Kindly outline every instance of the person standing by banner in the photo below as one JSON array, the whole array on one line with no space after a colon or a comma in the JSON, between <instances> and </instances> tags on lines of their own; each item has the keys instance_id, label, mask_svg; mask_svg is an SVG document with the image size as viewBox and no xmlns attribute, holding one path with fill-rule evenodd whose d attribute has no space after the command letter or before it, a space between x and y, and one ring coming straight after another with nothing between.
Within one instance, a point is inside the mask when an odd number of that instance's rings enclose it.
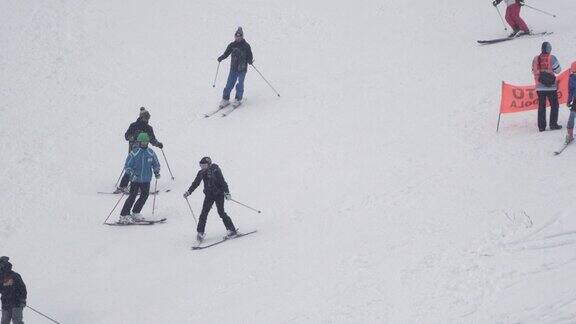
<instances>
[{"instance_id":1,"label":"person standing by banner","mask_svg":"<svg viewBox=\"0 0 576 324\"><path fill-rule=\"evenodd\" d=\"M570 113L567 125L567 133L566 137L565 144L568 144L573 141L574 138L573 133L574 123L576 116L576 61L572 63L570 70L570 74L568 88L568 93L567 106L570 110Z\"/></svg>"},{"instance_id":2,"label":"person standing by banner","mask_svg":"<svg viewBox=\"0 0 576 324\"><path fill-rule=\"evenodd\" d=\"M538 97L538 127L540 132L545 131L546 129L546 99L550 102L551 108L549 125L551 130L561 129L563 127L557 123L558 117L559 104L558 99L556 74L561 73L561 68L558 59L553 55L551 55L552 45L548 42L543 42L541 48L541 53L534 58L532 64L532 72L534 76L536 84L536 90Z\"/></svg>"}]
</instances>

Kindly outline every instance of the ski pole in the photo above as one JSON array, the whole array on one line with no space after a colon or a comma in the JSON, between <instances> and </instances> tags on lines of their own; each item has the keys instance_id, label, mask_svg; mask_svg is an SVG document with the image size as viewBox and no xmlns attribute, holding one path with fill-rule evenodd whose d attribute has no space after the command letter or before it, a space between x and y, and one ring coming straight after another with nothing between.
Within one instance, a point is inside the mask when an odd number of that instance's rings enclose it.
<instances>
[{"instance_id":1,"label":"ski pole","mask_svg":"<svg viewBox=\"0 0 576 324\"><path fill-rule=\"evenodd\" d=\"M115 187L117 188L121 178L122 178L122 177L124 173L124 168L123 168L117 181Z\"/></svg>"},{"instance_id":2,"label":"ski pole","mask_svg":"<svg viewBox=\"0 0 576 324\"><path fill-rule=\"evenodd\" d=\"M152 215L154 215L155 211L155 206L156 196L158 195L157 190L157 183L158 181L156 177L155 181L154 192L153 202L153 206Z\"/></svg>"},{"instance_id":3,"label":"ski pole","mask_svg":"<svg viewBox=\"0 0 576 324\"><path fill-rule=\"evenodd\" d=\"M530 8L534 10L542 13L553 17L556 18L556 15L539 9L531 6L529 5L524 4L523 6Z\"/></svg>"},{"instance_id":4,"label":"ski pole","mask_svg":"<svg viewBox=\"0 0 576 324\"><path fill-rule=\"evenodd\" d=\"M505 30L507 30L507 28L504 20L498 7L496 6L494 6L497 11L500 18L503 24Z\"/></svg>"},{"instance_id":5,"label":"ski pole","mask_svg":"<svg viewBox=\"0 0 576 324\"><path fill-rule=\"evenodd\" d=\"M262 74L252 63L251 65L258 73L262 78L270 87L277 95L279 98L280 96L280 94L278 92Z\"/></svg>"},{"instance_id":6,"label":"ski pole","mask_svg":"<svg viewBox=\"0 0 576 324\"><path fill-rule=\"evenodd\" d=\"M121 196L116 203L113 208L110 212L108 216L104 222L104 224L106 224L109 218L112 214L124 196L125 194L123 191Z\"/></svg>"},{"instance_id":7,"label":"ski pole","mask_svg":"<svg viewBox=\"0 0 576 324\"><path fill-rule=\"evenodd\" d=\"M174 177L172 173L168 162L165 154L162 148L161 150L163 155L168 168L169 172L171 175L171 179L174 180Z\"/></svg>"},{"instance_id":8,"label":"ski pole","mask_svg":"<svg viewBox=\"0 0 576 324\"><path fill-rule=\"evenodd\" d=\"M192 216L195 222L196 226L198 226L197 223L197 221L192 209L192 208L189 202L187 196L185 199L187 203L190 210Z\"/></svg>"},{"instance_id":9,"label":"ski pole","mask_svg":"<svg viewBox=\"0 0 576 324\"><path fill-rule=\"evenodd\" d=\"M216 83L219 70L220 62L218 62L217 68L213 84L213 88L215 87L215 83Z\"/></svg>"},{"instance_id":10,"label":"ski pole","mask_svg":"<svg viewBox=\"0 0 576 324\"><path fill-rule=\"evenodd\" d=\"M249 206L235 200L231 198L229 200L234 202L249 209L254 211L258 213L261 213L261 211Z\"/></svg>"},{"instance_id":11,"label":"ski pole","mask_svg":"<svg viewBox=\"0 0 576 324\"><path fill-rule=\"evenodd\" d=\"M40 315L46 318L54 323L60 324L60 323L46 315L35 309L27 305L25 306L30 309Z\"/></svg>"}]
</instances>

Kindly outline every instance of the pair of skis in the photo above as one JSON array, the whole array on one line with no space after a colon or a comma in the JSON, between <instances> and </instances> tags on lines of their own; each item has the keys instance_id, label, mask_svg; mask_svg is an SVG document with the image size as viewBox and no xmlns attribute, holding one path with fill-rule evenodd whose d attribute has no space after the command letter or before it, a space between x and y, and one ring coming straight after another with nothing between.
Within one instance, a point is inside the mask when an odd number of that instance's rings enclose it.
<instances>
[{"instance_id":1,"label":"pair of skis","mask_svg":"<svg viewBox=\"0 0 576 324\"><path fill-rule=\"evenodd\" d=\"M241 102L235 101L237 102L235 102L231 104L229 103L223 106L221 106L217 109L211 112L204 114L204 118L208 118L220 112L222 112L221 117L225 117L234 112L237 108L241 106ZM233 108L226 111L225 111L228 106L232 107Z\"/></svg>"},{"instance_id":2,"label":"pair of skis","mask_svg":"<svg viewBox=\"0 0 576 324\"><path fill-rule=\"evenodd\" d=\"M222 238L222 239L212 243L206 245L202 245L202 242L195 242L197 243L190 248L193 250L200 250L208 248L219 244L245 236L252 234L257 232L257 230L254 230L249 232L243 233L238 233L237 235L230 238L226 237Z\"/></svg>"},{"instance_id":3,"label":"pair of skis","mask_svg":"<svg viewBox=\"0 0 576 324\"><path fill-rule=\"evenodd\" d=\"M481 45L486 45L499 43L518 39L529 38L543 36L547 36L553 34L553 32L548 32L544 31L546 32L537 32L518 36L510 37L506 37L494 39L486 40L478 40L477 42Z\"/></svg>"},{"instance_id":4,"label":"pair of skis","mask_svg":"<svg viewBox=\"0 0 576 324\"><path fill-rule=\"evenodd\" d=\"M167 219L165 218L161 218L163 219L155 220L146 220L137 222L129 223L122 223L118 222L110 223L104 223L104 224L112 226L126 226L145 225L153 225L159 223L164 223Z\"/></svg>"},{"instance_id":5,"label":"pair of skis","mask_svg":"<svg viewBox=\"0 0 576 324\"><path fill-rule=\"evenodd\" d=\"M172 189L167 189L165 190L159 190L152 192L149 193L149 195L156 195L161 193L162 192L170 192L171 190ZM122 192L105 192L99 191L98 194L116 195L122 194ZM127 195L128 195L128 193L124 193Z\"/></svg>"}]
</instances>

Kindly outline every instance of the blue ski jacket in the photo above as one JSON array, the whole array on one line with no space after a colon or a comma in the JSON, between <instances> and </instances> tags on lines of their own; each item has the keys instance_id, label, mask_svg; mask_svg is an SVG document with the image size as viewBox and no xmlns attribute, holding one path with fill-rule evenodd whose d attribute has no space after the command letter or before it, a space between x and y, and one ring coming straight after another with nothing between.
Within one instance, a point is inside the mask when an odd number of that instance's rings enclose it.
<instances>
[{"instance_id":1,"label":"blue ski jacket","mask_svg":"<svg viewBox=\"0 0 576 324\"><path fill-rule=\"evenodd\" d=\"M135 146L128 156L126 160L124 169L125 171L133 182L142 183L150 182L152 178L153 173L156 174L160 172L160 165L157 157L153 150L149 148L141 148Z\"/></svg>"}]
</instances>

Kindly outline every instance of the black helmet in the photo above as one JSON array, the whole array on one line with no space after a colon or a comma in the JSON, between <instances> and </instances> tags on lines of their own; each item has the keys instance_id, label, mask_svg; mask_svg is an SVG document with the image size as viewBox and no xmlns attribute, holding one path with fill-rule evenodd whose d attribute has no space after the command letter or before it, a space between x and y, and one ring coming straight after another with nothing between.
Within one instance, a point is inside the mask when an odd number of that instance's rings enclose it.
<instances>
[{"instance_id":1,"label":"black helmet","mask_svg":"<svg viewBox=\"0 0 576 324\"><path fill-rule=\"evenodd\" d=\"M205 157L202 158L199 163L200 164L210 165L212 162L210 157L205 156Z\"/></svg>"}]
</instances>

